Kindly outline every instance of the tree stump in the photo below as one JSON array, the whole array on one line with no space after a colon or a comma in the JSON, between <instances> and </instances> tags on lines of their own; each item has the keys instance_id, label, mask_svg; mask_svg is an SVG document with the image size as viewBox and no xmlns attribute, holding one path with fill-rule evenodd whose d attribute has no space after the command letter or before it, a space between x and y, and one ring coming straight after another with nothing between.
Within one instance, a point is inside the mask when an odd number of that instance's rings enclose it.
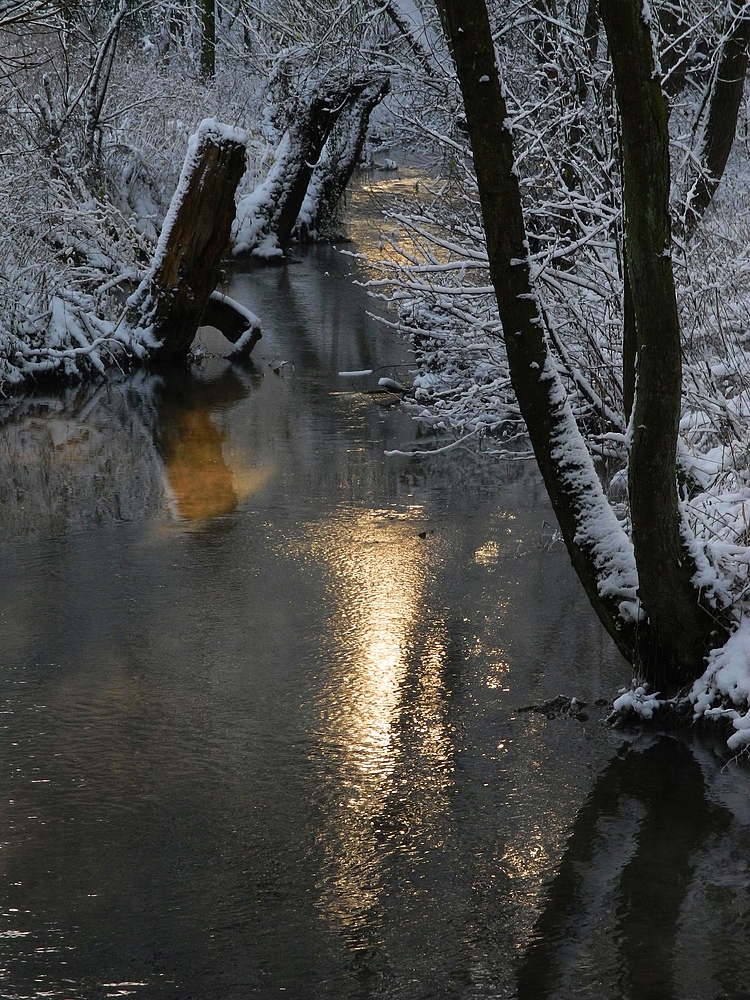
<instances>
[{"instance_id":1,"label":"tree stump","mask_svg":"<svg viewBox=\"0 0 750 1000\"><path fill-rule=\"evenodd\" d=\"M166 217L150 271L128 301L128 323L150 345L150 356L153 361L169 361L181 359L187 355L211 295L219 281L222 258L229 244L231 228L235 215L235 191L245 169L245 138L244 133L207 119L191 139L181 176Z\"/></svg>"}]
</instances>

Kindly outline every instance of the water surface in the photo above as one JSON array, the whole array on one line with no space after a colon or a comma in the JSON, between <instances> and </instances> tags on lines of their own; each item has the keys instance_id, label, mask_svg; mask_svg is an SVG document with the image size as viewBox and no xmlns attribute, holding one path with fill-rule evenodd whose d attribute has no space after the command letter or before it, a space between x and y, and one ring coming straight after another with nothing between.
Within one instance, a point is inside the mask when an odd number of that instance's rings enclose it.
<instances>
[{"instance_id":1,"label":"water surface","mask_svg":"<svg viewBox=\"0 0 750 1000\"><path fill-rule=\"evenodd\" d=\"M430 457L384 457L388 449L438 445L375 390L378 376L409 371L405 346L365 314L372 306L347 278L353 262L320 248L294 266L235 275L230 292L263 317L264 335L249 366L233 366L209 330L203 337L209 356L191 373L135 377L58 397L16 400L0 429L0 811L0 993L3 997L308 998L740 997L748 920L748 780L744 769L721 770L720 747L612 732L594 705L580 718L518 710L562 693L589 701L611 697L629 675L588 607L552 527L552 518L533 466L458 450ZM340 378L337 372L376 368L370 379Z\"/></svg>"}]
</instances>

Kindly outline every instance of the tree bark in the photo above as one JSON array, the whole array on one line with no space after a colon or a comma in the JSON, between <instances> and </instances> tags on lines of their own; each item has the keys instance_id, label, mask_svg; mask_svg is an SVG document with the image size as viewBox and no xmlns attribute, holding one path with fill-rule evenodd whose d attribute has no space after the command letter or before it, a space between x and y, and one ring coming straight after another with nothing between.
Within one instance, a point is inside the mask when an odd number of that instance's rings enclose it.
<instances>
[{"instance_id":1,"label":"tree bark","mask_svg":"<svg viewBox=\"0 0 750 1000\"><path fill-rule=\"evenodd\" d=\"M238 206L239 223L234 250L235 254L247 253L259 257L280 258L290 241L316 165L319 161L325 144L343 113L359 100L372 84L372 76L352 81L345 80L332 85L323 93L316 96L289 127L278 149L276 160L264 183Z\"/></svg>"},{"instance_id":2,"label":"tree bark","mask_svg":"<svg viewBox=\"0 0 750 1000\"><path fill-rule=\"evenodd\" d=\"M637 351L637 331L627 259L623 259L623 357L622 374L623 396L623 407L626 424L630 421L635 400Z\"/></svg>"},{"instance_id":3,"label":"tree bark","mask_svg":"<svg viewBox=\"0 0 750 1000\"><path fill-rule=\"evenodd\" d=\"M222 258L228 246L235 213L235 191L245 169L245 142L240 134L211 122L204 122L192 140L179 183L166 217L151 270L128 301L127 319L130 325L143 331L156 343L149 356L156 361L169 361L186 357L210 296L219 280Z\"/></svg>"},{"instance_id":4,"label":"tree bark","mask_svg":"<svg viewBox=\"0 0 750 1000\"><path fill-rule=\"evenodd\" d=\"M734 140L748 65L748 47L750 43L750 12L742 12L746 7L742 0L732 0L725 38L712 88L707 120L704 131L700 158L701 171L688 197L685 214L685 229L688 236L692 235L712 200L723 176Z\"/></svg>"},{"instance_id":5,"label":"tree bark","mask_svg":"<svg viewBox=\"0 0 750 1000\"><path fill-rule=\"evenodd\" d=\"M201 34L200 61L201 75L207 79L213 79L216 71L216 13L215 0L200 0Z\"/></svg>"},{"instance_id":6,"label":"tree bark","mask_svg":"<svg viewBox=\"0 0 750 1000\"><path fill-rule=\"evenodd\" d=\"M483 0L436 0L452 51L463 96L482 209L491 277L498 303L512 382L542 476L556 514L572 563L600 620L622 652L632 662L638 639L635 622L622 616L626 595L634 595L637 579L631 546L607 501L550 356L541 315L531 283L528 247L514 158L511 125L501 87L486 7ZM612 587L614 567L619 567L620 588Z\"/></svg>"},{"instance_id":7,"label":"tree bark","mask_svg":"<svg viewBox=\"0 0 750 1000\"><path fill-rule=\"evenodd\" d=\"M294 230L296 236L301 239L315 238L335 216L336 210L362 154L370 117L374 109L387 94L390 88L390 77L382 76L374 79L342 113L330 136L314 170Z\"/></svg>"},{"instance_id":8,"label":"tree bark","mask_svg":"<svg viewBox=\"0 0 750 1000\"><path fill-rule=\"evenodd\" d=\"M621 129L626 261L636 329L637 375L629 469L629 488L634 547L639 579L639 593L654 633L653 659L648 672L660 682L688 683L701 673L715 623L692 581L696 568L683 540L677 493L676 456L682 385L680 330L672 267L669 204L670 172L667 106L655 68L650 26L644 18L641 0L600 0L600 11L610 47Z\"/></svg>"},{"instance_id":9,"label":"tree bark","mask_svg":"<svg viewBox=\"0 0 750 1000\"><path fill-rule=\"evenodd\" d=\"M584 38L589 60L592 65L596 61L598 54L598 50L600 27L598 4L597 0L588 0L586 15L584 26Z\"/></svg>"},{"instance_id":10,"label":"tree bark","mask_svg":"<svg viewBox=\"0 0 750 1000\"><path fill-rule=\"evenodd\" d=\"M687 67L687 58L690 46L688 31L688 23L677 5L663 4L658 7L658 17L662 35L659 58L664 90L670 97L675 97L683 90Z\"/></svg>"}]
</instances>

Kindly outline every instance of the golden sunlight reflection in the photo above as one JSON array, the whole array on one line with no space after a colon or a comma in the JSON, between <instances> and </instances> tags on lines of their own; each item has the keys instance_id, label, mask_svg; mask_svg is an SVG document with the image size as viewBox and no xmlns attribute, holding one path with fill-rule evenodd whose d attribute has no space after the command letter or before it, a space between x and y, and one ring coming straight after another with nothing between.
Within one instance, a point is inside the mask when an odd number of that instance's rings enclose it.
<instances>
[{"instance_id":1,"label":"golden sunlight reflection","mask_svg":"<svg viewBox=\"0 0 750 1000\"><path fill-rule=\"evenodd\" d=\"M395 171L371 170L361 171L356 175L350 189L350 196L355 209L347 218L347 230L359 253L364 253L370 262L388 262L394 260L395 253L392 243L405 246L412 261L427 262L422 245L411 238L399 223L387 214L402 210L407 203L416 209L423 198L429 203L433 200L435 190L444 186L418 167L401 166ZM431 247L434 258L447 259L447 252L438 247ZM423 224L423 229L430 230L429 224Z\"/></svg>"},{"instance_id":2,"label":"golden sunlight reflection","mask_svg":"<svg viewBox=\"0 0 750 1000\"><path fill-rule=\"evenodd\" d=\"M327 771L327 798L319 840L326 854L319 885L321 914L359 940L385 885L385 860L392 850L423 851L442 842L442 825L453 768L453 746L448 717L449 706L443 678L448 652L448 635L442 618L431 618L425 603L427 578L424 543L418 536L422 515L418 507L399 514L366 510L338 522L317 525L309 548L325 566L333 609L327 624L333 654L319 693L320 733L314 756Z\"/></svg>"},{"instance_id":3,"label":"golden sunlight reflection","mask_svg":"<svg viewBox=\"0 0 750 1000\"><path fill-rule=\"evenodd\" d=\"M208 409L197 406L176 414L166 433L163 450L166 472L178 515L183 519L193 521L204 521L234 512L241 500L259 491L272 476L272 469L265 467L243 467L236 456L232 455L232 465L227 461L226 448L227 434L216 426Z\"/></svg>"},{"instance_id":4,"label":"golden sunlight reflection","mask_svg":"<svg viewBox=\"0 0 750 1000\"><path fill-rule=\"evenodd\" d=\"M478 548L474 554L474 559L477 564L489 567L497 564L500 553L499 543L495 540L491 539Z\"/></svg>"}]
</instances>

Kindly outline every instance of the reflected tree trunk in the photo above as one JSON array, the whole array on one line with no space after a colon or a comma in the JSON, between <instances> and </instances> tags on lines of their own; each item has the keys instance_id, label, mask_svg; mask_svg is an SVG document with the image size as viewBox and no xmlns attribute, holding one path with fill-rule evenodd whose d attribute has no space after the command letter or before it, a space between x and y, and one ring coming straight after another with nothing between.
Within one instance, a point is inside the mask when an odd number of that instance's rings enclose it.
<instances>
[{"instance_id":1,"label":"reflected tree trunk","mask_svg":"<svg viewBox=\"0 0 750 1000\"><path fill-rule=\"evenodd\" d=\"M590 995L591 983L581 982L587 958L595 947L603 968L592 970L602 994L610 995L599 980L604 968L612 969L612 978L623 994L641 1000L678 1000L680 995L675 985L677 928L681 910L690 888L695 860L709 838L729 826L731 814L707 802L702 770L687 746L671 738L662 737L644 750L623 749L597 781L576 818L559 870L550 886L546 901L518 973L518 1000L538 1000L565 995L565 985L572 989L570 995Z\"/></svg>"}]
</instances>

